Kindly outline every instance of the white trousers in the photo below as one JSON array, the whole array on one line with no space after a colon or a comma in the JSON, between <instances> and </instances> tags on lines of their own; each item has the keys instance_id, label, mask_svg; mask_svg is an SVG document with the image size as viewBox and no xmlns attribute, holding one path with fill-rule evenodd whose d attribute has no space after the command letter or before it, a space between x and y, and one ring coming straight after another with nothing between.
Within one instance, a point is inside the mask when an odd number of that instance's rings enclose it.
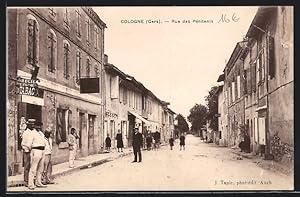
<instances>
[{"instance_id":1,"label":"white trousers","mask_svg":"<svg viewBox=\"0 0 300 197\"><path fill-rule=\"evenodd\" d=\"M75 147L73 150L69 150L69 166L72 167L74 166L74 162L77 150L76 149Z\"/></svg>"},{"instance_id":2,"label":"white trousers","mask_svg":"<svg viewBox=\"0 0 300 197\"><path fill-rule=\"evenodd\" d=\"M42 184L41 179L42 179L42 175L44 168L44 152L43 150L33 149L31 151L31 164L29 174L28 183L28 187L34 187L34 177L36 177L36 183L37 185L41 185Z\"/></svg>"}]
</instances>

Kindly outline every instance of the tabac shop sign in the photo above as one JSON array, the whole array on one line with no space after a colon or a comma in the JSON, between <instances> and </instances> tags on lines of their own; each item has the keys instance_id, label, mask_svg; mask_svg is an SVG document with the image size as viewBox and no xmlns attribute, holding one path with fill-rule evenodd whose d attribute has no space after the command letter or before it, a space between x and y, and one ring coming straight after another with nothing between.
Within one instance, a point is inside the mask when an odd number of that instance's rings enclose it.
<instances>
[{"instance_id":1,"label":"tabac shop sign","mask_svg":"<svg viewBox=\"0 0 300 197\"><path fill-rule=\"evenodd\" d=\"M42 96L37 84L37 80L33 79L27 79L19 77L17 79L16 89L16 93L20 95L24 95L31 96L40 97Z\"/></svg>"}]
</instances>

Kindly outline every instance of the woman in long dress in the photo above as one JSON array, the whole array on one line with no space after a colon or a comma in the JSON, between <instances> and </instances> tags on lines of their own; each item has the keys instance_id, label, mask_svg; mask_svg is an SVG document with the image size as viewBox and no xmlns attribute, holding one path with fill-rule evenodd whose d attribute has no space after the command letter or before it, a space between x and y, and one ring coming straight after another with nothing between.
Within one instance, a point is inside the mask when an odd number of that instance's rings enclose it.
<instances>
[{"instance_id":1,"label":"woman in long dress","mask_svg":"<svg viewBox=\"0 0 300 197\"><path fill-rule=\"evenodd\" d=\"M123 148L124 148L123 142L122 135L120 130L118 130L118 132L116 136L117 144L117 148L119 153L121 149L121 152L123 152Z\"/></svg>"}]
</instances>

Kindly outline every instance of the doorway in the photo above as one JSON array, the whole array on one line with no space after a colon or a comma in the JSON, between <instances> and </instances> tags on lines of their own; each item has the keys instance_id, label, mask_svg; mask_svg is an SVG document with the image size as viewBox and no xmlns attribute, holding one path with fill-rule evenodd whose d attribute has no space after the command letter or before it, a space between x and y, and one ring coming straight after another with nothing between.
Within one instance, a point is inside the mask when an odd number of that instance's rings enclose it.
<instances>
[{"instance_id":1,"label":"doorway","mask_svg":"<svg viewBox=\"0 0 300 197\"><path fill-rule=\"evenodd\" d=\"M89 123L88 128L88 154L91 155L89 154L94 154L95 150L94 149L94 136L95 120L96 116L94 115L88 115L88 119Z\"/></svg>"},{"instance_id":2,"label":"doorway","mask_svg":"<svg viewBox=\"0 0 300 197\"><path fill-rule=\"evenodd\" d=\"M133 131L135 126L135 116L134 116L130 114L129 116L128 114L128 119L129 123L128 128L128 146L131 146L132 142Z\"/></svg>"}]
</instances>

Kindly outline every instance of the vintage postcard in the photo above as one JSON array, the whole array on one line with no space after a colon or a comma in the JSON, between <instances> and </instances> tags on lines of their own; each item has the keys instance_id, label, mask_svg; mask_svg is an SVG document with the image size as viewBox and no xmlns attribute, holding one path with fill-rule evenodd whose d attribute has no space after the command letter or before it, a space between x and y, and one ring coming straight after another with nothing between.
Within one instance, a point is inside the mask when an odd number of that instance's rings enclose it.
<instances>
[{"instance_id":1,"label":"vintage postcard","mask_svg":"<svg viewBox=\"0 0 300 197\"><path fill-rule=\"evenodd\" d=\"M7 192L116 191L252 191L294 190L294 6L276 6L170 6L112 7L108 6L86 7L7 7Z\"/></svg>"}]
</instances>

